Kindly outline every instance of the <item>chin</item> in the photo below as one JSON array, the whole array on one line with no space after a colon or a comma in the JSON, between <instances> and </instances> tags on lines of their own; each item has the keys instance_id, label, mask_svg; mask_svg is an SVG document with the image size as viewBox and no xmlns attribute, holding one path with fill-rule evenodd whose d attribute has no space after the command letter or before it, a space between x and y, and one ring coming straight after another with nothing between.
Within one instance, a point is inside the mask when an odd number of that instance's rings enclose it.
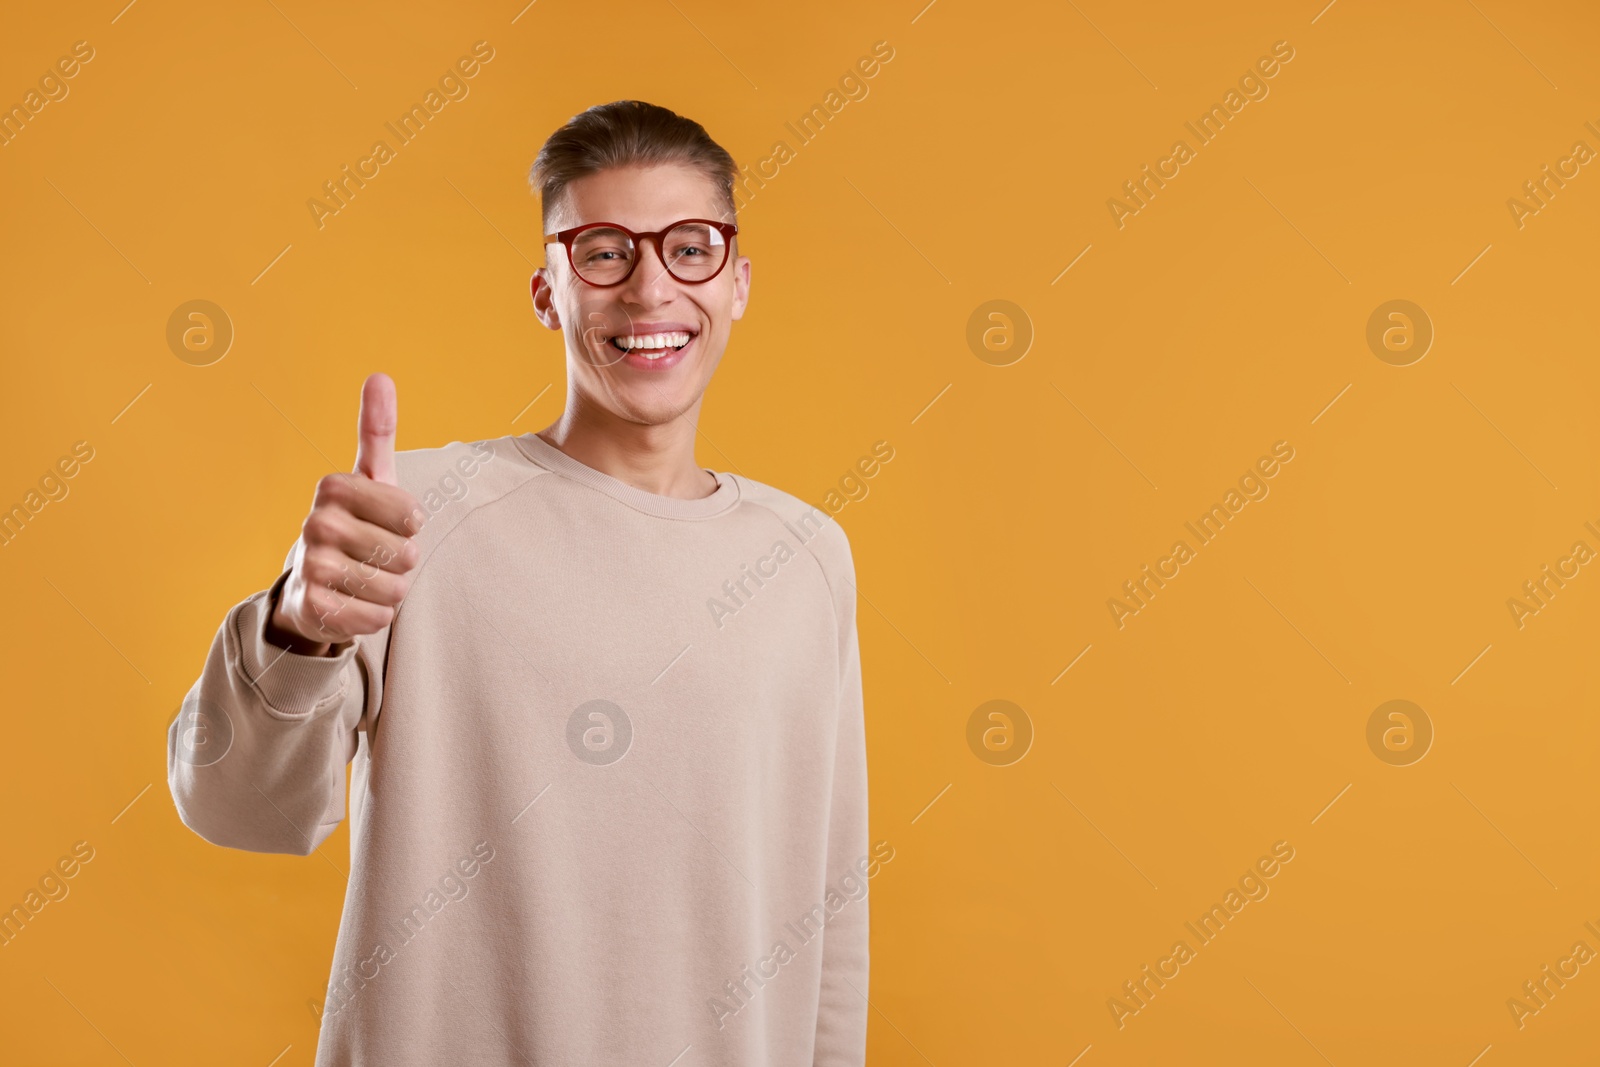
<instances>
[{"instance_id":1,"label":"chin","mask_svg":"<svg viewBox=\"0 0 1600 1067\"><path fill-rule=\"evenodd\" d=\"M636 421L650 425L666 424L678 418L694 404L696 398L685 391L666 389L650 389L648 394L632 391L624 398L624 405Z\"/></svg>"}]
</instances>

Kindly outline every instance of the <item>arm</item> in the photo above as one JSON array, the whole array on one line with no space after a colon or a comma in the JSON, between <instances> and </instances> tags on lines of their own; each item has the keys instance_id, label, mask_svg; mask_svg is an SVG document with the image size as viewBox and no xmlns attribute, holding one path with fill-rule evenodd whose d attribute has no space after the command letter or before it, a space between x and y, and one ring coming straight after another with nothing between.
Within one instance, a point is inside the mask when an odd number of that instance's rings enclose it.
<instances>
[{"instance_id":1,"label":"arm","mask_svg":"<svg viewBox=\"0 0 1600 1067\"><path fill-rule=\"evenodd\" d=\"M202 672L168 731L168 783L182 821L209 842L250 851L309 855L343 820L346 792L344 769L357 751L358 731L369 728L379 712L390 628L421 552L412 537L427 518L414 497L398 485L393 444L397 417L394 385L386 375L373 374L363 383L355 474L324 475L283 572L270 588L232 607L215 635Z\"/></svg>"},{"instance_id":2,"label":"arm","mask_svg":"<svg viewBox=\"0 0 1600 1067\"><path fill-rule=\"evenodd\" d=\"M838 720L831 803L828 816L827 883L831 890L842 889L848 901L824 926L822 972L813 1063L818 1067L861 1067L865 1059L868 1006L869 932L867 884L868 830L868 797L862 680L856 624L854 567L844 536L842 579L835 582L834 598L838 609L841 674L839 686Z\"/></svg>"},{"instance_id":3,"label":"arm","mask_svg":"<svg viewBox=\"0 0 1600 1067\"><path fill-rule=\"evenodd\" d=\"M307 855L342 822L346 799L345 767L357 750L357 731L367 727L367 708L380 705L382 672L368 659L367 648L386 648L388 627L373 637L334 643L325 655L300 654L270 642L268 632L283 640L285 635L270 626L270 618L289 573L287 560L284 573L265 591L253 595L229 610L214 638L201 674L169 729L167 755L168 783L182 822L213 844L257 852Z\"/></svg>"}]
</instances>

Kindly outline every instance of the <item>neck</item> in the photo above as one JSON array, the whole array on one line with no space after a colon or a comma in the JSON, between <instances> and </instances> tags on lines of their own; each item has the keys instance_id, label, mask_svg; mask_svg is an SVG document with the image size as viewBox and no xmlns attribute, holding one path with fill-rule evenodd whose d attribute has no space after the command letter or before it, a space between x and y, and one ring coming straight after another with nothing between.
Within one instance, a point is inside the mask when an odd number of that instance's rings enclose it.
<instances>
[{"instance_id":1,"label":"neck","mask_svg":"<svg viewBox=\"0 0 1600 1067\"><path fill-rule=\"evenodd\" d=\"M535 435L576 460L639 490L660 495L694 500L710 495L716 488L716 480L695 462L694 448L700 401L677 417L660 424L646 424L629 421L583 400L575 394L569 394L566 409L559 419Z\"/></svg>"}]
</instances>

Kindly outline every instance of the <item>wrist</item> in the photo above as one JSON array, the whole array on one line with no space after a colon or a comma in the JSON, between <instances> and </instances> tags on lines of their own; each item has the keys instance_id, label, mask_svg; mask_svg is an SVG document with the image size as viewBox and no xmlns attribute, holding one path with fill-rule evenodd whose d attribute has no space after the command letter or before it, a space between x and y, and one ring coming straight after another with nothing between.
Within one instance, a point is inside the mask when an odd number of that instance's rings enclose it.
<instances>
[{"instance_id":1,"label":"wrist","mask_svg":"<svg viewBox=\"0 0 1600 1067\"><path fill-rule=\"evenodd\" d=\"M264 636L268 643L296 654L308 656L327 657L331 655L332 643L306 638L284 618L278 601L275 596L269 603L269 614L264 630Z\"/></svg>"}]
</instances>

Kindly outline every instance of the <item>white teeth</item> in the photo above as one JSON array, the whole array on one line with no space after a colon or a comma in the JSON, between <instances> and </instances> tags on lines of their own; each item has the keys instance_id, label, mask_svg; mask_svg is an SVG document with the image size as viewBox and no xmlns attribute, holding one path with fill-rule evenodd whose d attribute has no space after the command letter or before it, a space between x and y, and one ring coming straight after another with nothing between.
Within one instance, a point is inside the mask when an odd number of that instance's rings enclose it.
<instances>
[{"instance_id":1,"label":"white teeth","mask_svg":"<svg viewBox=\"0 0 1600 1067\"><path fill-rule=\"evenodd\" d=\"M621 335L613 339L616 345L627 350L642 349L647 350L680 348L688 343L692 335L681 331L641 335Z\"/></svg>"}]
</instances>

